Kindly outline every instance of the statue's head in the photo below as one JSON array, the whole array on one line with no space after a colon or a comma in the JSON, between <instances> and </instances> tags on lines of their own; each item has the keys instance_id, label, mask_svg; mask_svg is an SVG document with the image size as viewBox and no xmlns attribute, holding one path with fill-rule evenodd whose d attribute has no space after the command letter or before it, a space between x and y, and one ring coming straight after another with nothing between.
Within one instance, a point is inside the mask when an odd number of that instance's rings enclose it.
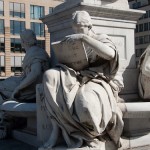
<instances>
[{"instance_id":1,"label":"statue's head","mask_svg":"<svg viewBox=\"0 0 150 150\"><path fill-rule=\"evenodd\" d=\"M92 23L91 18L88 12L84 11L77 11L73 13L72 18L72 26L75 32L78 33L82 33L82 32L86 34L85 32L87 32L82 30L88 30L86 29L90 30L92 27Z\"/></svg>"},{"instance_id":2,"label":"statue's head","mask_svg":"<svg viewBox=\"0 0 150 150\"><path fill-rule=\"evenodd\" d=\"M36 35L35 34L32 30L28 29L24 30L23 33L22 31L20 35L22 44L25 46L31 47L32 46L36 45L37 43Z\"/></svg>"}]
</instances>

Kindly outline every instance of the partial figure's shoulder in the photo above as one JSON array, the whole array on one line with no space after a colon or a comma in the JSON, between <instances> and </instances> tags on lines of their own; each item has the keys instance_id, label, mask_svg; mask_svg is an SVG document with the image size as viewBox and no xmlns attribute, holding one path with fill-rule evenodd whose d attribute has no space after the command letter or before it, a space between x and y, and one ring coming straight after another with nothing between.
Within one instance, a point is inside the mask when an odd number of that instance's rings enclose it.
<instances>
[{"instance_id":1,"label":"partial figure's shoulder","mask_svg":"<svg viewBox=\"0 0 150 150\"><path fill-rule=\"evenodd\" d=\"M145 51L146 51L146 54L147 52L150 53L150 45L148 45L148 46Z\"/></svg>"},{"instance_id":2,"label":"partial figure's shoulder","mask_svg":"<svg viewBox=\"0 0 150 150\"><path fill-rule=\"evenodd\" d=\"M33 46L35 47L31 47L30 54L34 56L35 57L39 56L42 57L43 55L45 55L43 56L48 55L46 51L40 47L38 46Z\"/></svg>"},{"instance_id":3,"label":"partial figure's shoulder","mask_svg":"<svg viewBox=\"0 0 150 150\"><path fill-rule=\"evenodd\" d=\"M35 47L31 47L27 54L26 53L25 60L31 62L35 59L39 61L49 61L49 57L46 51L43 49L37 46L33 46Z\"/></svg>"}]
</instances>

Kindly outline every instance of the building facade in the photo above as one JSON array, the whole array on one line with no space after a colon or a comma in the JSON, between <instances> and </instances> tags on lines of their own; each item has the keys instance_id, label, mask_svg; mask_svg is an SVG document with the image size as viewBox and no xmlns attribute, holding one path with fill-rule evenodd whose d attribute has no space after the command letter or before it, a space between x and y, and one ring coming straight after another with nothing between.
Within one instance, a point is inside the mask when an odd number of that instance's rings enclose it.
<instances>
[{"instance_id":1,"label":"building facade","mask_svg":"<svg viewBox=\"0 0 150 150\"><path fill-rule=\"evenodd\" d=\"M150 0L129 0L129 2L130 8L135 9L144 10L147 12L138 20L135 32L135 53L137 61L137 65L138 63L139 58L141 55L145 50L150 43Z\"/></svg>"},{"instance_id":2,"label":"building facade","mask_svg":"<svg viewBox=\"0 0 150 150\"><path fill-rule=\"evenodd\" d=\"M24 50L21 46L20 36L20 32L24 30L25 29L31 29L35 32L37 36L38 44L40 46L44 49L49 53L50 53L50 35L46 26L38 19L45 15L52 13L54 7L63 2L63 0L0 0L0 78L4 78L8 77L12 75L17 75L21 73L22 69L22 61L25 55L25 51Z\"/></svg>"}]
</instances>

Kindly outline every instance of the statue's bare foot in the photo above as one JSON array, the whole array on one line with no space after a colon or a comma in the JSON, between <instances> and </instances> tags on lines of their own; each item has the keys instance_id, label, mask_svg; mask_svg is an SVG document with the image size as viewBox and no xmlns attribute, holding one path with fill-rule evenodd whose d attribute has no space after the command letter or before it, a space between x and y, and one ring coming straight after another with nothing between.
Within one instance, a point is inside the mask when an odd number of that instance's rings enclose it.
<instances>
[{"instance_id":1,"label":"statue's bare foot","mask_svg":"<svg viewBox=\"0 0 150 150\"><path fill-rule=\"evenodd\" d=\"M53 120L52 123L52 132L49 139L48 140L41 148L41 149L42 150L42 148L44 149L46 149L44 148L49 149L55 146L57 142L57 140L59 136L59 130L60 130L56 122Z\"/></svg>"},{"instance_id":2,"label":"statue's bare foot","mask_svg":"<svg viewBox=\"0 0 150 150\"><path fill-rule=\"evenodd\" d=\"M44 149L48 149L52 148L57 144L55 142L51 137L43 146Z\"/></svg>"},{"instance_id":3,"label":"statue's bare foot","mask_svg":"<svg viewBox=\"0 0 150 150\"><path fill-rule=\"evenodd\" d=\"M91 148L104 149L101 147L105 146L104 143L106 142L102 142L97 139L92 140L94 141L90 141L86 142L87 146Z\"/></svg>"}]
</instances>

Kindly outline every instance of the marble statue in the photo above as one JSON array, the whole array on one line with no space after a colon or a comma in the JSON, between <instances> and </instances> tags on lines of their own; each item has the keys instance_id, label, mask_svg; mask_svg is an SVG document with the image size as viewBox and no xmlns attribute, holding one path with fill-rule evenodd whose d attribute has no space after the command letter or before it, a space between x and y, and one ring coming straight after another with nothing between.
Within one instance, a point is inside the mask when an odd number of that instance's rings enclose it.
<instances>
[{"instance_id":1,"label":"marble statue","mask_svg":"<svg viewBox=\"0 0 150 150\"><path fill-rule=\"evenodd\" d=\"M146 100L150 99L150 45L149 45L142 55L141 55L139 63L140 72L139 77L138 83L139 93L140 97L144 99L145 100Z\"/></svg>"},{"instance_id":2,"label":"marble statue","mask_svg":"<svg viewBox=\"0 0 150 150\"><path fill-rule=\"evenodd\" d=\"M44 95L43 102L46 108L52 124L52 131L50 136L48 140L41 148L45 149L55 147L57 147L58 139L61 135L65 142L67 147L72 148L77 148L85 146L96 148L100 147L105 138L108 139L108 137L113 141L116 146L120 147L120 137L122 133L123 125L122 117L122 113L117 105L118 92L123 88L123 84L122 79L118 74L119 60L119 56L116 47L109 37L105 34L97 34L93 31L91 18L86 11L76 11L72 17L72 26L75 33L67 36L62 40L69 44L75 41L81 41L84 43L85 49L88 59L89 65L81 70L77 71L71 68L64 64L58 64L53 68L46 71L43 77L43 91Z\"/></svg>"},{"instance_id":3,"label":"marble statue","mask_svg":"<svg viewBox=\"0 0 150 150\"><path fill-rule=\"evenodd\" d=\"M13 77L15 76L6 79L6 80L0 82L0 91L1 99L4 101L10 99L14 99L21 102L35 102L35 90L36 84L41 83L42 81L43 74L48 68L49 70L49 57L45 50L42 49L36 45L37 42L36 37L33 31L31 30L26 30L22 32L20 36L21 38L21 43L24 48L25 48L26 54L24 58L22 66L23 70L23 71L22 75L18 77Z\"/></svg>"},{"instance_id":4,"label":"marble statue","mask_svg":"<svg viewBox=\"0 0 150 150\"><path fill-rule=\"evenodd\" d=\"M49 57L45 50L44 50L37 46L37 42L35 33L31 30L27 29L20 34L21 39L21 43L24 48L25 48L26 54L24 58L22 66L23 70L23 72L21 76L17 77L10 77L5 80L0 82L0 103L1 105L4 101L13 100L21 102L36 102L36 98L35 100L36 94L36 84L38 84L42 82L43 74L48 68L49 70ZM4 137L4 130L3 121L1 121L0 126L0 139ZM3 118L3 115L0 117Z\"/></svg>"}]
</instances>

